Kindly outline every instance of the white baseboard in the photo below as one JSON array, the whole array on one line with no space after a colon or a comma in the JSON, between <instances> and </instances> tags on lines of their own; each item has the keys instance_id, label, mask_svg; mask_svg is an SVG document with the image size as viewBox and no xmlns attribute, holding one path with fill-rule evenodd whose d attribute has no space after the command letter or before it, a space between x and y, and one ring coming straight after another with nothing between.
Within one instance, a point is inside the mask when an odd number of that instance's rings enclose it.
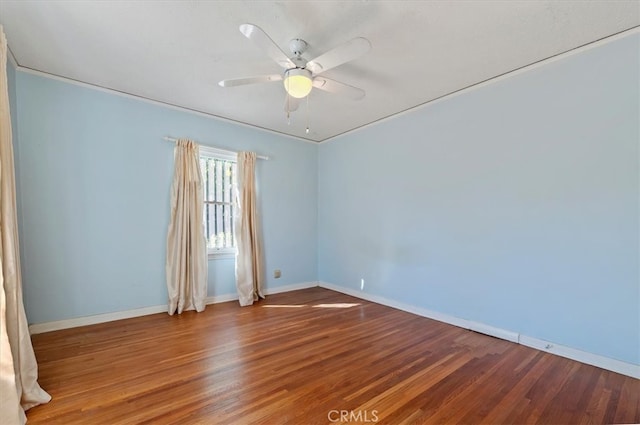
<instances>
[{"instance_id":1,"label":"white baseboard","mask_svg":"<svg viewBox=\"0 0 640 425\"><path fill-rule=\"evenodd\" d=\"M312 281L310 282L304 282L296 284L285 285L272 288L266 288L264 292L265 295L269 295L298 290L311 288L312 287L319 287L319 281Z\"/></svg>"},{"instance_id":2,"label":"white baseboard","mask_svg":"<svg viewBox=\"0 0 640 425\"><path fill-rule=\"evenodd\" d=\"M628 363L615 359L587 352L540 339L535 338L520 334L519 343L523 345L553 354L574 360L587 364L635 378L640 380L640 365Z\"/></svg>"},{"instance_id":3,"label":"white baseboard","mask_svg":"<svg viewBox=\"0 0 640 425\"><path fill-rule=\"evenodd\" d=\"M633 364L554 343L520 334L516 332L491 326L478 322L471 321L403 303L383 297L321 281L318 286L380 304L453 325L517 343L546 352L598 367L635 378L640 379L640 365Z\"/></svg>"},{"instance_id":4,"label":"white baseboard","mask_svg":"<svg viewBox=\"0 0 640 425\"><path fill-rule=\"evenodd\" d=\"M281 286L265 289L265 295L269 295L314 287L318 286L366 300L446 323L520 344L628 376L640 379L640 366L558 344L524 335L511 331L464 319L400 302L383 297L324 282L305 282L301 283ZM167 312L167 305L159 305L130 310L35 324L29 326L30 334L35 334L64 329L107 322L153 314ZM213 304L237 300L237 294L225 294L205 298L207 304Z\"/></svg>"},{"instance_id":5,"label":"white baseboard","mask_svg":"<svg viewBox=\"0 0 640 425\"><path fill-rule=\"evenodd\" d=\"M431 318L435 320L450 324L467 329L470 328L469 321L452 316L403 303L383 297L352 289L321 281L319 284L320 287L328 289L387 306L425 317Z\"/></svg>"},{"instance_id":6,"label":"white baseboard","mask_svg":"<svg viewBox=\"0 0 640 425\"><path fill-rule=\"evenodd\" d=\"M33 324L29 325L29 331L31 335L52 331L77 327L96 324L135 317L159 313L163 312L167 312L167 305L159 305L124 311L87 316L56 321Z\"/></svg>"},{"instance_id":7,"label":"white baseboard","mask_svg":"<svg viewBox=\"0 0 640 425\"><path fill-rule=\"evenodd\" d=\"M238 299L238 297L237 293L233 293L231 294L227 294L212 296L205 298L205 304L207 305L233 301Z\"/></svg>"},{"instance_id":8,"label":"white baseboard","mask_svg":"<svg viewBox=\"0 0 640 425\"><path fill-rule=\"evenodd\" d=\"M123 311L81 317L41 323L29 325L30 335L53 331L108 322L153 314L162 313L166 313L168 309L168 305L153 306ZM265 295L269 295L314 287L318 286L318 282L314 281L268 288L264 291ZM235 294L226 294L207 297L204 302L208 305L237 300L239 295Z\"/></svg>"},{"instance_id":9,"label":"white baseboard","mask_svg":"<svg viewBox=\"0 0 640 425\"><path fill-rule=\"evenodd\" d=\"M359 291L320 281L319 286L325 288L384 305L449 324L453 325L513 342L518 342L518 333L490 326L483 323L475 322L449 315L427 309L410 305L393 300Z\"/></svg>"},{"instance_id":10,"label":"white baseboard","mask_svg":"<svg viewBox=\"0 0 640 425\"><path fill-rule=\"evenodd\" d=\"M469 329L476 332L492 336L501 339L516 343L518 343L519 333L495 327L479 322L469 321Z\"/></svg>"}]
</instances>

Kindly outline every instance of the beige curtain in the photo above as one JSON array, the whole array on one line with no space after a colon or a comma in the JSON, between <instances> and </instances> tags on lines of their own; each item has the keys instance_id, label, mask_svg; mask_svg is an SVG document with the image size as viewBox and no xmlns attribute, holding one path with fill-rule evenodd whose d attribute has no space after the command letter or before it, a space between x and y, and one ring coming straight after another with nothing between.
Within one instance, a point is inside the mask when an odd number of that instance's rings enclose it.
<instances>
[{"instance_id":1,"label":"beige curtain","mask_svg":"<svg viewBox=\"0 0 640 425\"><path fill-rule=\"evenodd\" d=\"M239 152L237 160L238 210L235 222L235 235L237 247L236 268L236 282L240 305L245 306L252 304L260 298L264 298L262 291L262 255L256 201L255 168L256 156L255 152Z\"/></svg>"},{"instance_id":2,"label":"beige curtain","mask_svg":"<svg viewBox=\"0 0 640 425\"><path fill-rule=\"evenodd\" d=\"M203 218L203 185L199 162L199 148L197 144L189 140L182 139L177 141L174 156L175 165L173 183L171 193L171 216L168 230L167 243L166 273L169 298L168 314L172 315L176 312L179 314L186 310L195 310L201 313L205 308L205 300L207 292L207 252Z\"/></svg>"},{"instance_id":3,"label":"beige curtain","mask_svg":"<svg viewBox=\"0 0 640 425\"><path fill-rule=\"evenodd\" d=\"M36 405L48 402L52 398L37 384L37 365L29 334L22 293L17 222L15 182L11 124L9 105L7 76L6 72L7 60L7 42L2 26L0 26L0 240L0 284L1 288L0 295L0 423L5 424L24 424L26 420L24 411Z\"/></svg>"}]
</instances>

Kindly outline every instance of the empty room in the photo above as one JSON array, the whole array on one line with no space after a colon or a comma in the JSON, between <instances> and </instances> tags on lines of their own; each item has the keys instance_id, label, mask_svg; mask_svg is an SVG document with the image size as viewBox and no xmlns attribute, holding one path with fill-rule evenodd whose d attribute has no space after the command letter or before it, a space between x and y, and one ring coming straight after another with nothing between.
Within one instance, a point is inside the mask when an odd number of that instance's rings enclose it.
<instances>
[{"instance_id":1,"label":"empty room","mask_svg":"<svg viewBox=\"0 0 640 425\"><path fill-rule=\"evenodd\" d=\"M452 1L32 1L0 0L0 424L151 424L640 424L640 1L490 0Z\"/></svg>"}]
</instances>

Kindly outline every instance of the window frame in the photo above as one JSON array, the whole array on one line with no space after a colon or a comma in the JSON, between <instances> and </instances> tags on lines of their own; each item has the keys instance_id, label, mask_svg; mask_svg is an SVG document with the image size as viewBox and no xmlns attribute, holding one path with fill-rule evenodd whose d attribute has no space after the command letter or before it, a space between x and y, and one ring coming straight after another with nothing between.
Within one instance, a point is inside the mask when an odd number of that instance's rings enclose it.
<instances>
[{"instance_id":1,"label":"window frame","mask_svg":"<svg viewBox=\"0 0 640 425\"><path fill-rule=\"evenodd\" d=\"M237 168L237 153L211 147L199 145L199 162L201 157L207 157L235 162ZM207 254L209 259L218 259L233 258L237 253L237 247L231 248L223 248L219 249L207 247ZM207 202L204 191L206 182L203 178L203 200L206 205ZM203 229L205 226L205 222L206 218L203 213Z\"/></svg>"}]
</instances>

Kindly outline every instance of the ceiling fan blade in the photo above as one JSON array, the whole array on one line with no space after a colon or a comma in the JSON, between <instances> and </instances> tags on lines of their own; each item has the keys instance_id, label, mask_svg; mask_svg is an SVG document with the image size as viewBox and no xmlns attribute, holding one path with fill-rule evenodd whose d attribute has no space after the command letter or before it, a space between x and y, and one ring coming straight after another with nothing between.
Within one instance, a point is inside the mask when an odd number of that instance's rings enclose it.
<instances>
[{"instance_id":1,"label":"ceiling fan blade","mask_svg":"<svg viewBox=\"0 0 640 425\"><path fill-rule=\"evenodd\" d=\"M221 87L230 87L258 83L264 83L278 81L282 80L282 76L278 74L273 74L271 75L266 75L258 76L243 78L231 79L223 80L218 83Z\"/></svg>"},{"instance_id":2,"label":"ceiling fan blade","mask_svg":"<svg viewBox=\"0 0 640 425\"><path fill-rule=\"evenodd\" d=\"M286 95L285 99L284 108L285 112L290 112L295 111L298 109L300 102L303 99L292 97L294 96Z\"/></svg>"},{"instance_id":3,"label":"ceiling fan blade","mask_svg":"<svg viewBox=\"0 0 640 425\"><path fill-rule=\"evenodd\" d=\"M282 67L286 69L295 67L295 65L288 57L275 43L259 26L247 23L240 25L239 29L241 33L262 49L277 63Z\"/></svg>"},{"instance_id":4,"label":"ceiling fan blade","mask_svg":"<svg viewBox=\"0 0 640 425\"><path fill-rule=\"evenodd\" d=\"M319 74L347 62L355 59L363 55L369 51L371 47L371 43L367 39L360 37L351 40L323 54L307 63L306 68L313 72L315 74Z\"/></svg>"},{"instance_id":5,"label":"ceiling fan blade","mask_svg":"<svg viewBox=\"0 0 640 425\"><path fill-rule=\"evenodd\" d=\"M365 91L359 88L342 83L334 80L328 79L324 77L315 77L313 81L313 87L332 93L338 94L349 98L353 100L359 100L365 97Z\"/></svg>"}]
</instances>

